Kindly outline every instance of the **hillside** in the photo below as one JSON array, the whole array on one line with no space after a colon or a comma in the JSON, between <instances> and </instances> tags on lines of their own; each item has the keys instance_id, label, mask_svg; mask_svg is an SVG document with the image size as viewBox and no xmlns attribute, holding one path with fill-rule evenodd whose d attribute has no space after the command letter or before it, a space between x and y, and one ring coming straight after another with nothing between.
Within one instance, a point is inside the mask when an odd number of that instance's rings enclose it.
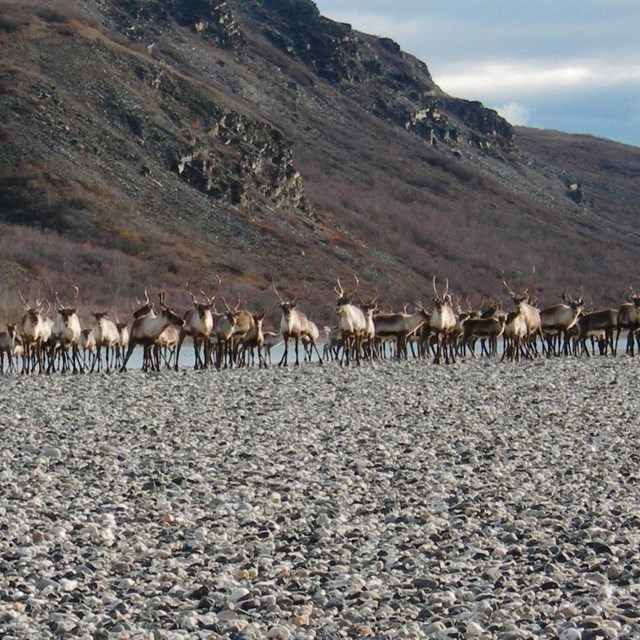
<instances>
[{"instance_id":1,"label":"hillside","mask_svg":"<svg viewBox=\"0 0 640 640\"><path fill-rule=\"evenodd\" d=\"M637 178L640 150L593 138L515 128L483 105L446 95L434 83L425 64L401 51L394 41L363 34L321 17L310 0L123 0L65 0L58 2L0 1L0 284L6 305L20 306L11 292L18 286L32 297L80 285L83 305L114 305L125 311L145 287L163 287L178 307L187 303L184 281L234 300L238 294L252 306L273 308L272 279L285 295L296 295L322 319L331 319L334 281L358 275L364 296L378 292L383 303L395 306L421 298L429 303L433 274L461 295L500 294L502 271L515 286L531 286L542 300L554 298L566 287L584 290L595 304L617 303L623 287L634 282L635 272L619 265L638 264L640 250L635 223L640 207Z\"/></svg>"}]
</instances>

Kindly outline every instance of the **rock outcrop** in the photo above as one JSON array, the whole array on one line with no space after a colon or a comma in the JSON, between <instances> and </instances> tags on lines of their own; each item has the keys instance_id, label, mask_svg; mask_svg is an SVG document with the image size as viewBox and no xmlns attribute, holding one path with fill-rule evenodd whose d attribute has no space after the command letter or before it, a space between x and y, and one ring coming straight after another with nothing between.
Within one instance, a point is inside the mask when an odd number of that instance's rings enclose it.
<instances>
[{"instance_id":1,"label":"rock outcrop","mask_svg":"<svg viewBox=\"0 0 640 640\"><path fill-rule=\"evenodd\" d=\"M257 200L265 200L278 208L286 210L297 209L308 212L310 208L303 189L301 177L294 164L291 146L278 130L264 123L253 121L230 110L220 110L211 127L192 141L190 148L181 153L177 163L177 171L184 180L215 199L236 206L248 207Z\"/></svg>"},{"instance_id":2,"label":"rock outcrop","mask_svg":"<svg viewBox=\"0 0 640 640\"><path fill-rule=\"evenodd\" d=\"M144 39L150 25L156 28L174 22L181 26L188 27L223 49L240 49L244 43L244 37L226 1L216 0L147 0L143 2L136 0L126 0L116 3L97 0L105 12L130 39Z\"/></svg>"}]
</instances>

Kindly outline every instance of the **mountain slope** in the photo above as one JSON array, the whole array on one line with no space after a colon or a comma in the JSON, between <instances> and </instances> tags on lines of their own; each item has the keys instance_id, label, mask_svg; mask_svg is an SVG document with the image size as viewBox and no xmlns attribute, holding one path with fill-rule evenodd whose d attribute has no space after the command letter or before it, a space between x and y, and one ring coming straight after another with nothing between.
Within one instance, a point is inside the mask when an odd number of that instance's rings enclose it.
<instances>
[{"instance_id":1,"label":"mountain slope","mask_svg":"<svg viewBox=\"0 0 640 640\"><path fill-rule=\"evenodd\" d=\"M67 0L48 4L0 1L0 139L4 151L0 160L0 280L6 290L19 285L34 296L79 283L86 304L122 305L147 286L165 287L179 304L186 304L185 279L211 291L220 274L226 297L240 295L254 306L273 306L272 279L284 293L298 295L330 320L334 279L358 274L363 294L377 290L385 303L395 305L430 296L431 277L449 278L452 288L461 294L500 293L502 271L515 286L530 286L541 297L557 296L565 287L586 289L597 303L616 300L630 273L621 273L620 264L637 264L639 249L632 227L639 209L633 167L635 150L611 143L516 129L482 105L445 95L433 82L426 66L388 39L369 36L323 18L310 0L146 1ZM573 151L579 146L589 160L587 172Z\"/></svg>"}]
</instances>

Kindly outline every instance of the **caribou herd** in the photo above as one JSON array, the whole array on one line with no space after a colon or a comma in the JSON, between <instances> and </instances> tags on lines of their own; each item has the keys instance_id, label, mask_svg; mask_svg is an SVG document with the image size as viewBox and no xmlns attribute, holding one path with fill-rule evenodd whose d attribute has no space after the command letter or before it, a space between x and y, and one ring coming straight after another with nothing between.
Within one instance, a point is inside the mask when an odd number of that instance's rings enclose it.
<instances>
[{"instance_id":1,"label":"caribou herd","mask_svg":"<svg viewBox=\"0 0 640 640\"><path fill-rule=\"evenodd\" d=\"M180 316L166 302L164 293L159 291L157 306L147 293L132 307L130 321L110 320L108 311L92 310L90 326L83 328L78 315L79 288L74 287L70 300L62 302L56 292L53 304L39 298L31 302L18 292L25 309L20 318L0 333L0 373L70 373L125 370L136 347L143 347L142 369L157 371L164 367L178 369L185 338L191 338L195 369L249 366L269 367L273 347L283 344L283 353L277 364L286 367L290 362L335 360L344 366L387 357L404 358L413 357L430 358L436 363L450 363L464 357L493 356L512 361L543 356L616 355L621 332L626 332L626 354L633 355L640 346L640 297L631 287L619 309L588 310L581 296L577 300L564 291L558 304L540 309L527 289L515 292L503 277L502 282L514 306L504 310L501 298L483 298L474 309L467 299L465 306L450 293L448 280L439 292L435 276L432 281L433 305L429 310L417 301L413 312L380 310L377 296L365 300L359 292L359 282L356 276L352 291L345 290L339 278L334 286L336 326L324 326L323 353L319 352L320 328L297 308L298 299L284 300L273 283L273 293L282 313L278 332L264 329L265 310L257 312L242 308L239 296L233 308L220 296L223 311L216 308L216 298L185 284L193 306Z\"/></svg>"}]
</instances>

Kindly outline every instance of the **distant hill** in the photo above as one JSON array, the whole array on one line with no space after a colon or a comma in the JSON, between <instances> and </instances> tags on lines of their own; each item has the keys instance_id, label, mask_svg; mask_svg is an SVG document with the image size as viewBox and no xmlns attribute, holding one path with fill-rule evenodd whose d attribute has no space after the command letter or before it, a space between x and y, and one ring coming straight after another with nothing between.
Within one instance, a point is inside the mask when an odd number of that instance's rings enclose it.
<instances>
[{"instance_id":1,"label":"distant hill","mask_svg":"<svg viewBox=\"0 0 640 640\"><path fill-rule=\"evenodd\" d=\"M379 295L382 305L397 306L420 299L429 304L433 275L461 296L503 295L502 273L514 287L529 287L541 301L552 301L565 289L584 293L594 305L618 303L625 286L638 283L640 190L640 149L591 137L514 127L482 104L449 96L436 87L425 64L402 51L393 40L368 35L322 17L310 0L121 0L69 0L41 2L0 0L0 298L15 306L14 288L40 298L79 285L84 305L126 308L146 287L163 287L177 306L187 303L184 281L230 300L239 295L253 307L274 307L272 284L331 321L336 277L352 285L356 273L363 296Z\"/></svg>"}]
</instances>

